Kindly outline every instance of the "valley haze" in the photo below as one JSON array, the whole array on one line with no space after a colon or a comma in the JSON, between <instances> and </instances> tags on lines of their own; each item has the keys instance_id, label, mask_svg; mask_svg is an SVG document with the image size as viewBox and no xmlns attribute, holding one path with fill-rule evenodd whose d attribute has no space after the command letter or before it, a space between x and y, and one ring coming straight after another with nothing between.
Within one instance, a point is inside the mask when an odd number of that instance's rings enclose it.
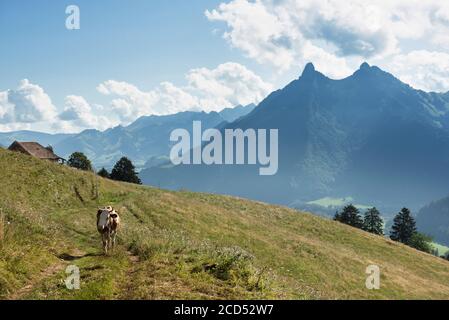
<instances>
[{"instance_id":1,"label":"valley haze","mask_svg":"<svg viewBox=\"0 0 449 320\"><path fill-rule=\"evenodd\" d=\"M207 129L203 134L200 121L193 121L193 136L191 140L189 131L185 129L176 129L171 132L170 137L170 141L177 142L171 149L170 154L171 163L175 165L198 165L202 164L209 165L244 165L247 158L247 164L255 165L258 161L260 165L267 166L259 169L259 175L275 175L278 169L278 129L270 129L268 137L266 129L247 129L243 131L240 129L225 129L224 133L224 137L218 129Z\"/></svg>"}]
</instances>

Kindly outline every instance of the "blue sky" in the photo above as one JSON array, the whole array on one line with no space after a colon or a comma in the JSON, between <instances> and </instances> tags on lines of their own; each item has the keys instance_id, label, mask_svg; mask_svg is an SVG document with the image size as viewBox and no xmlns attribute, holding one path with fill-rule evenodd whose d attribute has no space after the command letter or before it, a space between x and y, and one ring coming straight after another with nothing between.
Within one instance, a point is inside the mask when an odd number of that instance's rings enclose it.
<instances>
[{"instance_id":1,"label":"blue sky","mask_svg":"<svg viewBox=\"0 0 449 320\"><path fill-rule=\"evenodd\" d=\"M241 54L232 49L218 36L212 34L214 26L210 24L204 14L205 10L214 6L218 1L205 0L195 1L157 1L133 0L132 3L117 0L77 1L56 1L52 0L24 1L2 1L0 3L0 38L5 45L0 52L0 88L14 88L20 79L26 78L43 86L57 103L63 103L64 94L73 93L91 95L96 93L95 87L106 79L125 79L140 87L152 87L165 80L169 80L175 83L183 81L184 73L195 67L213 67L225 61L235 61L241 59ZM65 7L74 3L79 6L81 14L81 29L69 31L65 27Z\"/></svg>"},{"instance_id":2,"label":"blue sky","mask_svg":"<svg viewBox=\"0 0 449 320\"><path fill-rule=\"evenodd\" d=\"M331 1L291 0L274 1L264 0L135 0L131 1L107 0L88 1L84 0L0 0L0 38L2 42L0 53L0 131L31 129L47 131L78 131L91 127L102 129L120 124L126 125L141 115L171 113L184 110L219 110L233 105L258 102L272 90L279 88L300 75L305 63L312 61L318 70L334 78L349 76L365 60L392 72L402 80L424 90L449 91L449 6L442 1L373 1L369 0ZM66 30L67 5L78 5L81 15L81 30Z\"/></svg>"}]
</instances>

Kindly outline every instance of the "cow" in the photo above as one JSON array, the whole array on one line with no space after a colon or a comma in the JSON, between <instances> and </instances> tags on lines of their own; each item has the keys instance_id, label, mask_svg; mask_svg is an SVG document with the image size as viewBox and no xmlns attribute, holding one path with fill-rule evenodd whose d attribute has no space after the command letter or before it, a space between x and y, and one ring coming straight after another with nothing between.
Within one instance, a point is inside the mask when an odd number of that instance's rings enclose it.
<instances>
[{"instance_id":1,"label":"cow","mask_svg":"<svg viewBox=\"0 0 449 320\"><path fill-rule=\"evenodd\" d=\"M109 249L114 250L115 246L117 232L120 226L120 219L119 214L115 211L113 207L110 206L97 210L97 231L101 234L102 238L103 248L106 255Z\"/></svg>"}]
</instances>

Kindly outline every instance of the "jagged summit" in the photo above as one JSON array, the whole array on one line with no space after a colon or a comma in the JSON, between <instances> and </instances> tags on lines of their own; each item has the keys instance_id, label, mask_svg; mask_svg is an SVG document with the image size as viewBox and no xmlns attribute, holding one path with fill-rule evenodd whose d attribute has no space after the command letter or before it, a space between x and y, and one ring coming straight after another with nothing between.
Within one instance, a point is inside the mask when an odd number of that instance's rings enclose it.
<instances>
[{"instance_id":1,"label":"jagged summit","mask_svg":"<svg viewBox=\"0 0 449 320\"><path fill-rule=\"evenodd\" d=\"M367 62L363 62L360 67L359 69L362 70L366 70L370 68L370 66Z\"/></svg>"},{"instance_id":2,"label":"jagged summit","mask_svg":"<svg viewBox=\"0 0 449 320\"><path fill-rule=\"evenodd\" d=\"M301 76L301 77L305 77L315 73L316 72L315 67L313 64L314 63L308 62L310 63L307 63L305 67Z\"/></svg>"},{"instance_id":3,"label":"jagged summit","mask_svg":"<svg viewBox=\"0 0 449 320\"><path fill-rule=\"evenodd\" d=\"M386 71L376 66L368 64L367 62L363 62L357 70L350 76L347 78L352 78L352 76L374 76L389 75L391 79L398 79ZM327 76L319 71L317 71L313 63L309 61L305 66L300 78L312 78L317 75L320 75L327 78ZM341 78L336 80L342 80ZM448 94L449 96L449 91Z\"/></svg>"}]
</instances>

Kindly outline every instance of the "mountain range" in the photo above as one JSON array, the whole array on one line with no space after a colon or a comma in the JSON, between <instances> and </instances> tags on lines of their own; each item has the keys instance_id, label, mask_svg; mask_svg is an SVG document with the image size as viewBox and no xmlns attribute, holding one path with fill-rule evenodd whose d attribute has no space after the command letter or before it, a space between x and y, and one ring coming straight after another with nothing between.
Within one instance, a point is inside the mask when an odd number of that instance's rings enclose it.
<instances>
[{"instance_id":1,"label":"mountain range","mask_svg":"<svg viewBox=\"0 0 449 320\"><path fill-rule=\"evenodd\" d=\"M374 205L382 209L386 215L395 213L404 205L416 212L424 205L449 195L449 93L426 92L415 89L377 67L364 63L349 77L338 80L330 79L318 71L309 62L300 77L281 89L273 92L258 105L240 106L210 113L189 111L165 116L145 116L126 126L120 126L103 131L90 129L77 134L48 134L26 131L0 133L0 145L7 146L14 140L37 141L44 145L52 145L56 153L66 158L74 151L82 151L92 160L96 168L105 167L110 169L121 156L128 156L137 165L144 183L171 189L182 189L229 194L270 202L289 205L300 209L321 206L327 216L334 211L334 204L326 205L329 199L347 199L366 206ZM193 121L201 121L203 130L210 128L227 129L279 129L279 170L275 176L258 176L258 166L250 165L219 166L191 165L172 166L167 159L173 143L169 141L170 131L182 127L191 133Z\"/></svg>"},{"instance_id":2,"label":"mountain range","mask_svg":"<svg viewBox=\"0 0 449 320\"><path fill-rule=\"evenodd\" d=\"M144 116L127 126L119 126L103 131L93 129L85 130L78 134L50 134L28 131L21 131L5 133L0 133L0 145L7 147L15 140L22 141L35 141L45 146L51 145L57 154L67 159L74 151L80 151L86 154L97 169L103 167L110 169L123 155L131 159L137 167L151 167L167 160L171 144L169 140L170 132L175 129L182 128L192 131L192 121L201 121L204 128L211 128L227 122L231 122L253 110L255 105L251 104L246 106L237 106L233 108L226 108L219 112L199 112L189 111L163 116Z\"/></svg>"},{"instance_id":3,"label":"mountain range","mask_svg":"<svg viewBox=\"0 0 449 320\"><path fill-rule=\"evenodd\" d=\"M318 71L309 62L300 77L283 88L272 93L247 115L222 126L220 130L231 129L279 129L279 172L274 176L258 176L257 166L247 165L222 166L188 165L155 167L143 170L140 175L145 183L172 189L188 188L192 190L230 194L275 203L291 205L305 203L325 197L342 198L350 197L359 203L377 206L393 213L404 205L416 210L426 203L449 194L449 93L436 93L417 90L377 67L364 63L349 77L339 80L330 79Z\"/></svg>"},{"instance_id":4,"label":"mountain range","mask_svg":"<svg viewBox=\"0 0 449 320\"><path fill-rule=\"evenodd\" d=\"M32 131L22 130L23 131L5 132L0 132L0 146L7 147L13 143L11 142L18 141L34 141L38 142L44 146L53 145L57 144L62 141L75 135L72 134L51 134Z\"/></svg>"}]
</instances>

